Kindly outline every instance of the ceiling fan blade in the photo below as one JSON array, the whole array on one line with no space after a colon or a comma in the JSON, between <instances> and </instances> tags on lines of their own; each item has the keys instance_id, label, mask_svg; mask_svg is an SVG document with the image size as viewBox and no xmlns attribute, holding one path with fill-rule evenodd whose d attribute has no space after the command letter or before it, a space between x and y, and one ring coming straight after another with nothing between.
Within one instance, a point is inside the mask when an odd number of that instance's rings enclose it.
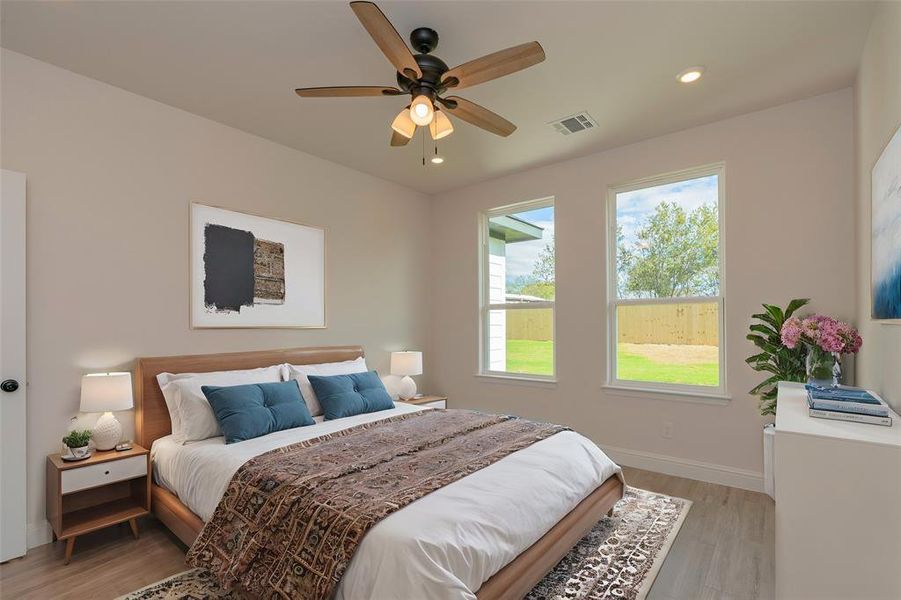
<instances>
[{"instance_id":1,"label":"ceiling fan blade","mask_svg":"<svg viewBox=\"0 0 901 600\"><path fill-rule=\"evenodd\" d=\"M468 62L451 69L442 77L442 83L456 89L461 89L498 78L530 67L545 60L545 52L537 40L496 52Z\"/></svg>"},{"instance_id":2,"label":"ceiling fan blade","mask_svg":"<svg viewBox=\"0 0 901 600\"><path fill-rule=\"evenodd\" d=\"M413 138L408 138L392 130L392 136L389 144L393 147L399 147L407 145L411 140Z\"/></svg>"},{"instance_id":3,"label":"ceiling fan blade","mask_svg":"<svg viewBox=\"0 0 901 600\"><path fill-rule=\"evenodd\" d=\"M451 114L478 127L502 137L507 137L516 130L516 126L497 114L475 103L456 96L452 96L445 99L438 99Z\"/></svg>"},{"instance_id":4,"label":"ceiling fan blade","mask_svg":"<svg viewBox=\"0 0 901 600\"><path fill-rule=\"evenodd\" d=\"M397 71L412 79L421 79L422 74L411 51L390 22L375 3L363 1L350 2L351 8L375 42Z\"/></svg>"},{"instance_id":5,"label":"ceiling fan blade","mask_svg":"<svg viewBox=\"0 0 901 600\"><path fill-rule=\"evenodd\" d=\"M322 87L300 88L295 90L297 95L303 97L355 97L378 96L394 96L403 94L403 92L397 88L385 86L336 86L334 87Z\"/></svg>"}]
</instances>

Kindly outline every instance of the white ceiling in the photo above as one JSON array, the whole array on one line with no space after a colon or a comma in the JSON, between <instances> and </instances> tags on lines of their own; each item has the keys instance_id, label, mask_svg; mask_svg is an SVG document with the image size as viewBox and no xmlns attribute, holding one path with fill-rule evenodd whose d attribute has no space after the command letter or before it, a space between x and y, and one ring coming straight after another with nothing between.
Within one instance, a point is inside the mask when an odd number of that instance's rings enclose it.
<instances>
[{"instance_id":1,"label":"white ceiling","mask_svg":"<svg viewBox=\"0 0 901 600\"><path fill-rule=\"evenodd\" d=\"M435 53L451 66L502 48L537 39L544 46L548 60L527 70L458 93L517 123L519 129L506 140L456 120L456 132L441 144L445 165L422 167L419 139L404 148L389 148L389 124L404 102L404 98L298 99L294 87L334 85L393 85L394 72L345 2L237 1L50 2L2 1L2 46L188 111L425 192L443 191L514 171L620 145L851 85L872 15L872 4L852 2L460 2L454 1L378 2L404 38L418 25L437 29L441 40ZM598 129L564 137L545 123L584 110L599 123ZM685 67L699 64L708 67L705 77L693 86L676 83L675 75Z\"/></svg>"}]
</instances>

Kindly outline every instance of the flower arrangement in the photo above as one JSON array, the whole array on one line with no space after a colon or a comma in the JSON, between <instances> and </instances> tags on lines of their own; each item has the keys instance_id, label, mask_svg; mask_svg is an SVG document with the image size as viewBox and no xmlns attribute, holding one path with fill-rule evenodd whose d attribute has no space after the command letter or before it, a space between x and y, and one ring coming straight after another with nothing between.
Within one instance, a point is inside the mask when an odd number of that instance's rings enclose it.
<instances>
[{"instance_id":1,"label":"flower arrangement","mask_svg":"<svg viewBox=\"0 0 901 600\"><path fill-rule=\"evenodd\" d=\"M853 327L846 323L825 315L815 314L803 318L791 317L784 322L781 329L781 341L787 347L793 349L800 343L810 346L815 346L825 352L840 354L856 354L862 346L862 339L858 331Z\"/></svg>"},{"instance_id":2,"label":"flower arrangement","mask_svg":"<svg viewBox=\"0 0 901 600\"><path fill-rule=\"evenodd\" d=\"M803 318L793 317L786 320L781 327L780 335L782 343L786 348L794 349L800 344L807 348L806 365L807 378L809 383L826 387L838 385L841 377L841 366L840 359L842 354L856 354L862 346L862 339L857 329L844 322L822 314L814 314Z\"/></svg>"}]
</instances>

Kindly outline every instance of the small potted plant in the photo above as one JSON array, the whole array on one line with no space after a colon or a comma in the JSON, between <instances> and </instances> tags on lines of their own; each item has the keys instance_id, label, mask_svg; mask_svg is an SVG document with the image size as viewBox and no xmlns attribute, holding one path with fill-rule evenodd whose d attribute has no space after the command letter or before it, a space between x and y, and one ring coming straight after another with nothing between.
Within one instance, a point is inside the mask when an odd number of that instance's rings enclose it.
<instances>
[{"instance_id":1,"label":"small potted plant","mask_svg":"<svg viewBox=\"0 0 901 600\"><path fill-rule=\"evenodd\" d=\"M92 434L90 430L78 430L76 429L68 433L62 440L63 444L67 447L72 457L78 460L86 458L90 455L89 447L89 443Z\"/></svg>"}]
</instances>

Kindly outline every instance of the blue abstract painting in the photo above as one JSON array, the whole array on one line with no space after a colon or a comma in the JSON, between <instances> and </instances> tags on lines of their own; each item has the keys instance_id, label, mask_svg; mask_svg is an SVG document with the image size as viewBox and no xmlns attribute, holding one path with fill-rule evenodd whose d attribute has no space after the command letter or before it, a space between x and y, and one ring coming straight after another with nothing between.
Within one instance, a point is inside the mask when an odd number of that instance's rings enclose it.
<instances>
[{"instance_id":1,"label":"blue abstract painting","mask_svg":"<svg viewBox=\"0 0 901 600\"><path fill-rule=\"evenodd\" d=\"M872 173L872 315L873 319L901 319L901 127L898 128L874 167Z\"/></svg>"}]
</instances>

